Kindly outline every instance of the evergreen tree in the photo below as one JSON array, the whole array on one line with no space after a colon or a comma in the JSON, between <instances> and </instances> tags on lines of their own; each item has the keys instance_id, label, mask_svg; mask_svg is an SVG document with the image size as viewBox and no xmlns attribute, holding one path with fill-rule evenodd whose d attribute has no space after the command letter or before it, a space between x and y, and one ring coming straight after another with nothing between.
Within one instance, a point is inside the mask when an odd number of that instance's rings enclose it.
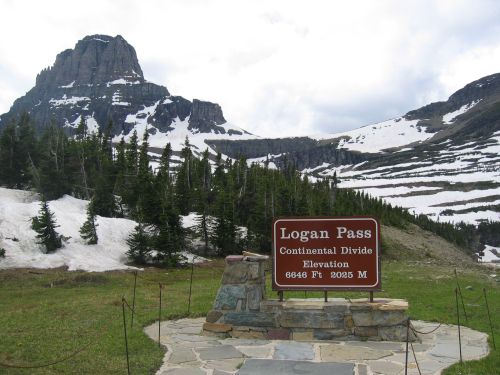
<instances>
[{"instance_id":1,"label":"evergreen tree","mask_svg":"<svg viewBox=\"0 0 500 375\"><path fill-rule=\"evenodd\" d=\"M149 136L147 129L146 129L143 135L142 143L139 152L137 181L135 190L138 197L135 209L135 217L139 215L145 223L156 225L161 221L159 217L161 212L159 195L154 185L154 176L150 166L150 158L148 154L149 148L148 140Z\"/></svg>"},{"instance_id":2,"label":"evergreen tree","mask_svg":"<svg viewBox=\"0 0 500 375\"><path fill-rule=\"evenodd\" d=\"M87 207L87 220L83 224L79 231L81 238L85 240L88 245L97 244L98 240L97 230L96 229L98 225L96 222L96 216L91 203Z\"/></svg>"},{"instance_id":3,"label":"evergreen tree","mask_svg":"<svg viewBox=\"0 0 500 375\"><path fill-rule=\"evenodd\" d=\"M230 178L226 181L225 181L223 186L216 186L216 192L217 192L214 211L215 215L212 237L212 242L216 247L220 255L226 255L238 252L236 227L234 219L234 204L232 190L233 186L233 182Z\"/></svg>"},{"instance_id":4,"label":"evergreen tree","mask_svg":"<svg viewBox=\"0 0 500 375\"><path fill-rule=\"evenodd\" d=\"M124 174L123 189L122 201L131 209L135 209L137 202L138 198L137 189L138 184L137 180L138 170L138 139L136 130L134 130L129 142L126 147L125 153L126 169L126 173Z\"/></svg>"},{"instance_id":5,"label":"evergreen tree","mask_svg":"<svg viewBox=\"0 0 500 375\"><path fill-rule=\"evenodd\" d=\"M209 241L212 230L212 220L209 215L210 205L212 200L211 193L211 168L209 162L209 153L207 148L203 153L200 163L200 176L199 174L200 183L196 192L196 206L199 214L196 219L196 224L194 229L197 234L201 236L204 245L204 254L207 255L209 248Z\"/></svg>"},{"instance_id":6,"label":"evergreen tree","mask_svg":"<svg viewBox=\"0 0 500 375\"><path fill-rule=\"evenodd\" d=\"M118 216L118 208L114 192L116 179L115 165L113 159L111 140L111 136L112 122L110 122L103 133L99 132L99 137L92 137L94 153L96 153L94 159L97 163L93 178L94 192L91 203L91 209L94 214L106 217L114 217Z\"/></svg>"},{"instance_id":7,"label":"evergreen tree","mask_svg":"<svg viewBox=\"0 0 500 375\"><path fill-rule=\"evenodd\" d=\"M127 170L125 153L125 149L126 145L123 136L120 141L116 147L116 158L114 168L116 172L115 182L114 184L113 193L116 198L116 202L119 216L123 217L125 213L124 208L123 201L123 197L126 192L125 189L125 183Z\"/></svg>"},{"instance_id":8,"label":"evergreen tree","mask_svg":"<svg viewBox=\"0 0 500 375\"><path fill-rule=\"evenodd\" d=\"M43 200L41 203L40 211L38 216L32 217L31 222L31 228L38 233L36 237L39 239L39 244L45 245L46 253L50 253L62 247L62 236L57 233L55 229L58 227L54 218L54 214L49 209L47 201Z\"/></svg>"},{"instance_id":9,"label":"evergreen tree","mask_svg":"<svg viewBox=\"0 0 500 375\"><path fill-rule=\"evenodd\" d=\"M16 187L18 176L17 163L16 156L17 146L16 127L14 122L11 122L4 128L0 137L0 184L10 188Z\"/></svg>"},{"instance_id":10,"label":"evergreen tree","mask_svg":"<svg viewBox=\"0 0 500 375\"><path fill-rule=\"evenodd\" d=\"M181 151L181 156L183 160L177 172L176 185L175 184L177 207L179 208L181 215L187 215L191 211L192 205L192 189L193 185L192 176L192 161L193 157L188 138L186 136L184 147Z\"/></svg>"},{"instance_id":11,"label":"evergreen tree","mask_svg":"<svg viewBox=\"0 0 500 375\"><path fill-rule=\"evenodd\" d=\"M72 190L71 185L70 175L66 169L66 161L68 149L67 147L68 139L62 130L52 124L42 133L41 144L42 146L39 166L36 172L40 177L40 183L37 187L40 193L47 199L56 199L66 194L70 194Z\"/></svg>"},{"instance_id":12,"label":"evergreen tree","mask_svg":"<svg viewBox=\"0 0 500 375\"><path fill-rule=\"evenodd\" d=\"M127 254L135 263L140 264L147 264L150 256L151 247L150 246L150 235L146 231L145 224L139 223L135 228L133 233L129 236L126 242L129 247Z\"/></svg>"},{"instance_id":13,"label":"evergreen tree","mask_svg":"<svg viewBox=\"0 0 500 375\"><path fill-rule=\"evenodd\" d=\"M202 211L196 218L196 223L194 229L195 233L200 236L203 242L203 251L204 255L208 255L208 251L210 246L210 239L213 235L213 225L211 217L207 213L206 211Z\"/></svg>"},{"instance_id":14,"label":"evergreen tree","mask_svg":"<svg viewBox=\"0 0 500 375\"><path fill-rule=\"evenodd\" d=\"M128 144L126 151L126 160L128 172L129 174L136 175L138 171L138 137L135 128Z\"/></svg>"},{"instance_id":15,"label":"evergreen tree","mask_svg":"<svg viewBox=\"0 0 500 375\"><path fill-rule=\"evenodd\" d=\"M16 152L17 166L19 177L16 185L20 188L28 188L31 178L32 163L36 162L38 158L38 143L35 135L35 131L33 127L29 115L26 113L22 113L20 117L17 128L18 140L18 146Z\"/></svg>"},{"instance_id":16,"label":"evergreen tree","mask_svg":"<svg viewBox=\"0 0 500 375\"><path fill-rule=\"evenodd\" d=\"M180 252L184 249L184 233L179 215L174 212L170 212L163 217L160 224L156 228L156 232L152 240L154 250L156 250L156 261L165 266L177 266L181 258Z\"/></svg>"},{"instance_id":17,"label":"evergreen tree","mask_svg":"<svg viewBox=\"0 0 500 375\"><path fill-rule=\"evenodd\" d=\"M101 146L101 151L104 157L109 160L112 160L113 156L112 145L112 136L113 122L110 120L103 134L102 133Z\"/></svg>"},{"instance_id":18,"label":"evergreen tree","mask_svg":"<svg viewBox=\"0 0 500 375\"><path fill-rule=\"evenodd\" d=\"M84 140L87 136L87 126L85 120L83 116L81 116L76 131L75 135L76 139L80 141Z\"/></svg>"},{"instance_id":19,"label":"evergreen tree","mask_svg":"<svg viewBox=\"0 0 500 375\"><path fill-rule=\"evenodd\" d=\"M167 143L162 152L162 154L160 160L159 167L157 173L158 179L160 180L161 184L168 185L170 184L170 159L172 156L172 151L171 144Z\"/></svg>"},{"instance_id":20,"label":"evergreen tree","mask_svg":"<svg viewBox=\"0 0 500 375\"><path fill-rule=\"evenodd\" d=\"M170 159L172 155L172 151L170 143L168 143L163 150L158 169L155 179L154 183L155 187L155 191L159 193L160 205L165 212L165 208L169 207L173 205L172 179L170 173Z\"/></svg>"},{"instance_id":21,"label":"evergreen tree","mask_svg":"<svg viewBox=\"0 0 500 375\"><path fill-rule=\"evenodd\" d=\"M0 183L8 187L23 189L29 188L33 178L32 172L34 163L38 160L38 144L28 113L22 113L17 121L13 120L4 128L0 136Z\"/></svg>"}]
</instances>

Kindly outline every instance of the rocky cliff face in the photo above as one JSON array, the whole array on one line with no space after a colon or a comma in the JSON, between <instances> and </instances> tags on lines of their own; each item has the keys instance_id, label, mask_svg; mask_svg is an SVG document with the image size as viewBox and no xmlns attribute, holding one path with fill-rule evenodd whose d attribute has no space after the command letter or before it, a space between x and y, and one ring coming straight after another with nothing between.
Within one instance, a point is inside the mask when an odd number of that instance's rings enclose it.
<instances>
[{"instance_id":1,"label":"rocky cliff face","mask_svg":"<svg viewBox=\"0 0 500 375\"><path fill-rule=\"evenodd\" d=\"M134 128L141 134L147 128L151 134L159 136L174 131L176 127L183 126L184 137L201 133L239 135L245 133L240 129L221 126L226 123L220 105L196 99L192 102L180 96L172 96L166 88L145 80L134 49L122 36L92 35L81 39L73 49L66 50L57 55L54 65L43 70L37 77L35 86L24 96L15 101L9 112L0 116L0 127L4 126L8 121L25 111L29 113L35 127L40 130L52 122L66 130L71 135L83 118L90 132L105 126L111 121L113 125L112 132L115 136L129 136Z\"/></svg>"},{"instance_id":2,"label":"rocky cliff face","mask_svg":"<svg viewBox=\"0 0 500 375\"><path fill-rule=\"evenodd\" d=\"M61 86L98 85L122 79L128 82L144 83L143 73L138 61L135 49L125 41L121 35L114 37L103 35L95 35L86 37L77 43L74 49L68 49L57 55L56 60L53 66L44 70L37 76L36 85L49 88Z\"/></svg>"}]
</instances>

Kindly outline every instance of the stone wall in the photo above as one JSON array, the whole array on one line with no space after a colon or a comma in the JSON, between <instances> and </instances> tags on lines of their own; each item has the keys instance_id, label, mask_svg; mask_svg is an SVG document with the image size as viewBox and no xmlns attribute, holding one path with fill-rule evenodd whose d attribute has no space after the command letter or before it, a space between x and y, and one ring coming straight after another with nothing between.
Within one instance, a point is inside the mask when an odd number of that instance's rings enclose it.
<instances>
[{"instance_id":1,"label":"stone wall","mask_svg":"<svg viewBox=\"0 0 500 375\"><path fill-rule=\"evenodd\" d=\"M373 303L366 299L347 300L342 298L333 298L326 302L321 299L309 299L303 300L293 299L282 301L265 299L265 263L269 257L255 256L228 256L226 260L226 266L222 280L213 308L208 314L203 329L204 334L225 337L264 339L320 340L345 339L359 339L405 341L408 304L406 301L397 299L376 299Z\"/></svg>"}]
</instances>

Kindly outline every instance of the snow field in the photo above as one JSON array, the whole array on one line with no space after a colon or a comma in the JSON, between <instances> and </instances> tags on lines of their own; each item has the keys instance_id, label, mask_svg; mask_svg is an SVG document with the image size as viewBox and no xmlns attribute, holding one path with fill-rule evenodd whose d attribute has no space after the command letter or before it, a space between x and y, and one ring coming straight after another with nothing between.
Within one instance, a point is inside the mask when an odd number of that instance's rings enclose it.
<instances>
[{"instance_id":1,"label":"snow field","mask_svg":"<svg viewBox=\"0 0 500 375\"><path fill-rule=\"evenodd\" d=\"M495 247L487 245L484 251L484 255L481 259L480 261L482 262L486 262L490 263L493 262L497 263L500 262L500 247Z\"/></svg>"},{"instance_id":2,"label":"snow field","mask_svg":"<svg viewBox=\"0 0 500 375\"><path fill-rule=\"evenodd\" d=\"M338 148L369 153L380 153L384 149L404 146L416 142L421 142L431 138L435 133L426 133L426 127L417 125L419 120L408 120L403 117L400 117L379 123L362 127L348 132L322 135L312 136L312 139L320 140L341 138Z\"/></svg>"},{"instance_id":3,"label":"snow field","mask_svg":"<svg viewBox=\"0 0 500 375\"><path fill-rule=\"evenodd\" d=\"M173 151L182 151L187 136L192 147L193 152L201 153L208 148L210 153L214 155L217 153L205 143L205 140L225 139L228 140L255 139L260 137L247 133L242 129L228 122L217 126L226 133L216 133L213 131L210 133L201 133L195 129L189 129L189 121L190 115L183 120L178 117L174 120L170 126L173 130L166 132L157 131L155 134L150 134L148 141L151 147L163 148L168 143L170 143ZM133 123L140 142L146 129L152 129L154 126L148 123L148 119L155 114L158 105L161 101L158 101L151 106L145 107L134 114L129 114L126 119L126 123ZM123 135L127 143L133 134L133 129L127 135L121 134L113 138L113 142L119 142ZM236 134L230 135L229 130L240 131L241 135ZM168 97L162 102L170 101Z\"/></svg>"},{"instance_id":4,"label":"snow field","mask_svg":"<svg viewBox=\"0 0 500 375\"><path fill-rule=\"evenodd\" d=\"M87 245L80 237L79 230L86 218L87 201L68 196L49 202L50 209L54 214L58 225L57 232L65 237L69 237L64 247L51 254L43 254L43 246L36 244L36 233L31 228L31 217L38 215L40 208L40 202L36 194L25 191L0 188L0 247L6 250L5 258L0 259L0 269L15 268L54 268L67 266L69 270L81 270L95 272L123 269L136 269L126 265L127 260L126 253L128 249L126 240L137 224L134 220L118 218L97 217L97 233L100 241L95 245ZM193 262L194 255L188 252L182 252L187 262ZM207 260L197 256L194 261L198 263Z\"/></svg>"}]
</instances>

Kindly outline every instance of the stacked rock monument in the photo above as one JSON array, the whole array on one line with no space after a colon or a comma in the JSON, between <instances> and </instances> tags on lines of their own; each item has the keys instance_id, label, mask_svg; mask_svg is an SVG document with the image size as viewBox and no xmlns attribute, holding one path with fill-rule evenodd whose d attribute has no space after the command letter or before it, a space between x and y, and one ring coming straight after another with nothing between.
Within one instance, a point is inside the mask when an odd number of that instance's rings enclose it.
<instances>
[{"instance_id":1,"label":"stacked rock monument","mask_svg":"<svg viewBox=\"0 0 500 375\"><path fill-rule=\"evenodd\" d=\"M376 299L372 302L364 298L356 299L332 298L327 301L316 299L291 299L282 301L266 299L266 279L265 270L269 257L259 255L232 255L225 258L226 264L221 284L214 302L213 309L208 313L203 329L204 334L225 337L263 339L302 340L363 339L376 340L405 341L407 333L408 303L400 299Z\"/></svg>"}]
</instances>

